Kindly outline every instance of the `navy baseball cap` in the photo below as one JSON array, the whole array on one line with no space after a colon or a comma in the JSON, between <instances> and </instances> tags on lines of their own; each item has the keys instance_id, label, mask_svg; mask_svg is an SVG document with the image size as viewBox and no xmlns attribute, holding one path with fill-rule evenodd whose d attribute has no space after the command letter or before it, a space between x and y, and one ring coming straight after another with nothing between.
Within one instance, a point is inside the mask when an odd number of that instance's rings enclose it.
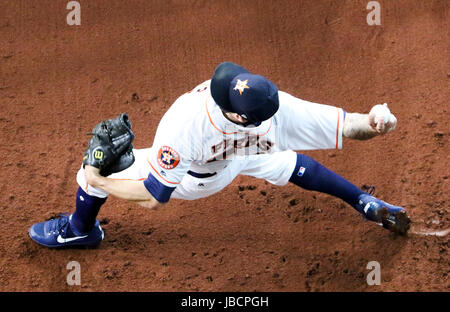
<instances>
[{"instance_id":1,"label":"navy baseball cap","mask_svg":"<svg viewBox=\"0 0 450 312\"><path fill-rule=\"evenodd\" d=\"M216 103L226 112L235 112L247 119L246 125L252 124L257 126L274 115L277 111L279 107L278 88L269 80L263 76L251 74L250 72L241 66L230 62L224 62L217 67L213 75L211 82L211 94Z\"/></svg>"},{"instance_id":2,"label":"navy baseball cap","mask_svg":"<svg viewBox=\"0 0 450 312\"><path fill-rule=\"evenodd\" d=\"M247 119L248 122L252 124L257 125L273 116L277 111L279 107L278 89L273 83L264 77L259 75L254 75L249 73L245 73L237 76L233 79L229 88L229 97L232 111Z\"/></svg>"}]
</instances>

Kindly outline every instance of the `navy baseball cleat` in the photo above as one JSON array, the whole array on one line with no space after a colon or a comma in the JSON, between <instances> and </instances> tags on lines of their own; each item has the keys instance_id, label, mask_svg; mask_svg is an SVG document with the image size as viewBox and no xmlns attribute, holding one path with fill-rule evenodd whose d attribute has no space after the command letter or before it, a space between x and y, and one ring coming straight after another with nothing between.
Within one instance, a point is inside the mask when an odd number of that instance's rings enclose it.
<instances>
[{"instance_id":1,"label":"navy baseball cleat","mask_svg":"<svg viewBox=\"0 0 450 312\"><path fill-rule=\"evenodd\" d=\"M70 216L66 215L62 215L58 218L35 224L30 227L29 234L32 240L39 244L50 248L73 247L94 247L100 244L104 237L104 233L97 219L94 226L90 232L84 233L79 233L75 234L70 225Z\"/></svg>"},{"instance_id":2,"label":"navy baseball cleat","mask_svg":"<svg viewBox=\"0 0 450 312\"><path fill-rule=\"evenodd\" d=\"M407 214L405 209L401 207L392 205L387 203L372 196L368 194L361 194L358 199L357 209L364 214L367 219L375 222L381 225L385 228L393 232L398 234L405 235L409 229L411 221Z\"/></svg>"}]
</instances>

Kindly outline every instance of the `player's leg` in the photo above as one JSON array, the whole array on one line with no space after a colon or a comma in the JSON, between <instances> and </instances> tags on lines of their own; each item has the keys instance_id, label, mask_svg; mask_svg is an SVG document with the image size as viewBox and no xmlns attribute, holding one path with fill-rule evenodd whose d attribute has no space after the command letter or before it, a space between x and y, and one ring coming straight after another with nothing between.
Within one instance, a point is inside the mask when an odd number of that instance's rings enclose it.
<instances>
[{"instance_id":1,"label":"player's leg","mask_svg":"<svg viewBox=\"0 0 450 312\"><path fill-rule=\"evenodd\" d=\"M296 153L290 150L288 151L278 152L270 154L252 155L246 157L245 167L242 168L240 174L252 176L257 178L264 179L274 185L283 186L288 183L296 164Z\"/></svg>"},{"instance_id":2,"label":"player's leg","mask_svg":"<svg viewBox=\"0 0 450 312\"><path fill-rule=\"evenodd\" d=\"M82 166L77 173L77 181L79 185L76 196L76 202L75 211L69 218L70 225L73 231L77 234L90 232L95 227L96 219L102 205L106 202L108 194L100 189L96 189L88 185L85 179L84 170ZM84 187L80 186L84 184Z\"/></svg>"},{"instance_id":3,"label":"player's leg","mask_svg":"<svg viewBox=\"0 0 450 312\"><path fill-rule=\"evenodd\" d=\"M188 200L193 200L207 197L219 192L232 182L245 165L245 162L234 160L228 163L225 169L224 169L210 177L202 178L196 177L188 173L183 178L181 182L174 191L171 196L171 198ZM202 176L197 174L193 173L197 176Z\"/></svg>"},{"instance_id":4,"label":"player's leg","mask_svg":"<svg viewBox=\"0 0 450 312\"><path fill-rule=\"evenodd\" d=\"M73 246L96 246L103 240L104 234L98 221L96 218L102 205L106 202L108 194L100 189L94 188L86 183L83 167L81 167L77 174L77 182L79 185L76 196L76 208L74 213L70 215L62 215L61 217L44 222L34 224L30 229L29 234L33 240L42 245L53 248ZM148 175L149 167L146 163L146 159L149 149L145 149L137 150L133 150L135 157L135 161L132 166L120 172L110 175L109 178L144 180Z\"/></svg>"},{"instance_id":5,"label":"player's leg","mask_svg":"<svg viewBox=\"0 0 450 312\"><path fill-rule=\"evenodd\" d=\"M309 156L302 154L296 154L296 164L289 181L307 190L317 191L320 192L335 196L343 200L360 212L363 212L359 209L358 200L359 196L366 193L339 175L324 166Z\"/></svg>"},{"instance_id":6,"label":"player's leg","mask_svg":"<svg viewBox=\"0 0 450 312\"><path fill-rule=\"evenodd\" d=\"M363 191L347 180L310 157L302 154L297 154L296 165L289 181L305 189L327 193L343 200L353 207L365 217L370 220L378 223L390 230L404 235L408 230L410 221L406 214L404 208L392 205L376 198Z\"/></svg>"},{"instance_id":7,"label":"player's leg","mask_svg":"<svg viewBox=\"0 0 450 312\"><path fill-rule=\"evenodd\" d=\"M249 162L249 166L241 173L265 179L272 183L274 181L279 182L274 184L281 185L291 182L305 189L330 194L343 200L353 207L364 216L368 219L374 221L395 232L404 233L409 229L409 221L403 208L391 205L372 196L363 191L350 182L334 172L325 167L307 155L297 154L291 150L286 152L264 155L257 161Z\"/></svg>"}]
</instances>

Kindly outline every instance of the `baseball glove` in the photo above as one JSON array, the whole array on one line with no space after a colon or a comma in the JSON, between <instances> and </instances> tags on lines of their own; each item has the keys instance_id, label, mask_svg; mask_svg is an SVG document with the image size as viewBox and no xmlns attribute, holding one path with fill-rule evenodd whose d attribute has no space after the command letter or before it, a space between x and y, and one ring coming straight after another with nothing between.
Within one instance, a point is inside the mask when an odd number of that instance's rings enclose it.
<instances>
[{"instance_id":1,"label":"baseball glove","mask_svg":"<svg viewBox=\"0 0 450 312\"><path fill-rule=\"evenodd\" d=\"M135 161L132 142L134 138L134 134L131 129L131 124L127 114L123 113L114 119L108 119L97 124L93 129L91 133L92 137L89 142L89 146L84 155L83 160L83 166L88 165L99 168L101 176L107 176L113 173L121 171L131 166Z\"/></svg>"}]
</instances>

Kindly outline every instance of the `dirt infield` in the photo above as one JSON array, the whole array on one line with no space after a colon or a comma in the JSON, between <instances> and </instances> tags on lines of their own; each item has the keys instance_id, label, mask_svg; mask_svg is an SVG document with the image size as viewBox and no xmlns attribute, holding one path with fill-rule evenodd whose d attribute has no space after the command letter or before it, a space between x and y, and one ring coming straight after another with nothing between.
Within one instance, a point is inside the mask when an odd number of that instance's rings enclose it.
<instances>
[{"instance_id":1,"label":"dirt infield","mask_svg":"<svg viewBox=\"0 0 450 312\"><path fill-rule=\"evenodd\" d=\"M1 130L0 257L0 291L450 291L449 235L441 237L412 234L407 237L397 237L360 217L354 210L339 200L323 194L305 191L293 185L275 187L261 180L240 176L220 194L197 201L172 200L160 211L151 211L110 197L98 215L106 234L104 242L95 250L52 250L40 247L29 239L27 231L32 224L64 212L73 212L77 185L75 179L88 139L86 135L98 121L127 112L132 120L137 149L151 146L158 121L177 97L210 77L216 65L223 61L233 61L269 78L281 89L303 99L342 107L349 112L368 112L373 104L387 102L398 119L398 129L391 134L367 142L345 141L343 150L314 151L306 153L358 185L376 185L376 196L409 209L414 232L449 229L450 188L448 176L450 155L448 38L450 3L446 0L381 0L381 27L366 24L367 1L286 1L157 1L81 0L81 26L67 26L67 1L55 0L0 1L0 126ZM67 286L67 263L73 260L80 262L82 275L81 286ZM368 261L378 261L381 266L381 286L369 286L366 281Z\"/></svg>"}]
</instances>

